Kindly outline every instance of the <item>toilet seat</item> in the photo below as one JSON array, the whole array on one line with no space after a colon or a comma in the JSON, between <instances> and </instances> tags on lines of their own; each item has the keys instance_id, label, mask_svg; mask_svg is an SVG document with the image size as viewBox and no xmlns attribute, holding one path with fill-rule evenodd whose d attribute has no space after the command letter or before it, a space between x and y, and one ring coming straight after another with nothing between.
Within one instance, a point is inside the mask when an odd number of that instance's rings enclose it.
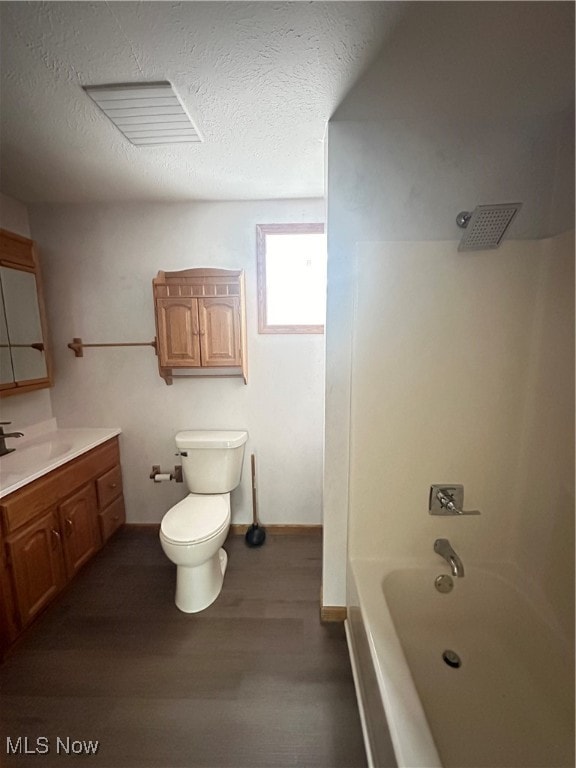
<instances>
[{"instance_id":1,"label":"toilet seat","mask_svg":"<svg viewBox=\"0 0 576 768\"><path fill-rule=\"evenodd\" d=\"M220 534L230 523L230 508L229 493L224 494L190 494L171 508L163 517L160 529L161 536L168 542L175 545L186 545L197 544L208 540Z\"/></svg>"}]
</instances>

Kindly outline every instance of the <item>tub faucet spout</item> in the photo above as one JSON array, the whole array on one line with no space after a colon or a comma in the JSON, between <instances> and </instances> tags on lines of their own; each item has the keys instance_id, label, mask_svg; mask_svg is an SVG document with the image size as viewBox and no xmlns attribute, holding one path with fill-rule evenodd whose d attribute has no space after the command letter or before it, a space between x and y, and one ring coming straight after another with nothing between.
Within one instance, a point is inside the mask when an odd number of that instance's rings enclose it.
<instances>
[{"instance_id":1,"label":"tub faucet spout","mask_svg":"<svg viewBox=\"0 0 576 768\"><path fill-rule=\"evenodd\" d=\"M434 551L437 553L447 561L451 567L452 575L455 577L464 577L464 567L462 562L459 557L453 549L448 540L440 538L442 539L436 539L434 543Z\"/></svg>"}]
</instances>

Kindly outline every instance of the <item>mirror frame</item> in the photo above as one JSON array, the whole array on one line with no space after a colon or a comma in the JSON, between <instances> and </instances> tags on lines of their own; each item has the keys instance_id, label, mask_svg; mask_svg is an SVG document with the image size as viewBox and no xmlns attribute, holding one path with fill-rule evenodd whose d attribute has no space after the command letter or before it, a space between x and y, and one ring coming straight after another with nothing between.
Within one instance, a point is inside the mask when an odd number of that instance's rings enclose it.
<instances>
[{"instance_id":1,"label":"mirror frame","mask_svg":"<svg viewBox=\"0 0 576 768\"><path fill-rule=\"evenodd\" d=\"M53 386L52 361L48 342L47 321L43 292L43 286L37 250L34 241L10 231L0 228L0 266L27 272L35 275L37 296L45 358L47 375L41 378L10 382L0 385L0 398L32 391Z\"/></svg>"}]
</instances>

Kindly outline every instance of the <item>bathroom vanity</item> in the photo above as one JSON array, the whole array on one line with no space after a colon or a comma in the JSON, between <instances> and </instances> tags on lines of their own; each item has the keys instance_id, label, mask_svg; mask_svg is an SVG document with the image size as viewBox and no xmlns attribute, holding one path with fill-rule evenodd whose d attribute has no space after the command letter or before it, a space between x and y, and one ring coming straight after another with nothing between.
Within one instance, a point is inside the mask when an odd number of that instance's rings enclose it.
<instances>
[{"instance_id":1,"label":"bathroom vanity","mask_svg":"<svg viewBox=\"0 0 576 768\"><path fill-rule=\"evenodd\" d=\"M119 429L71 429L51 432L29 441L23 446L0 460L2 484L0 505L0 655L18 636L43 610L125 521L125 517L118 437Z\"/></svg>"}]
</instances>

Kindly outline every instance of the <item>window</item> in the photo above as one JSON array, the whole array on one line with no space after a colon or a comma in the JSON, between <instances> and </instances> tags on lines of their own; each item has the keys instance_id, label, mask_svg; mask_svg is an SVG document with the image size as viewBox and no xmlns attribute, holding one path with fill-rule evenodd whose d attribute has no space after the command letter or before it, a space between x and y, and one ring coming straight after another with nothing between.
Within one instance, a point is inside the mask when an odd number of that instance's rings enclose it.
<instances>
[{"instance_id":1,"label":"window","mask_svg":"<svg viewBox=\"0 0 576 768\"><path fill-rule=\"evenodd\" d=\"M326 279L327 259L326 238L323 224L270 224L257 226L257 258L259 333L323 333L326 308Z\"/></svg>"}]
</instances>

